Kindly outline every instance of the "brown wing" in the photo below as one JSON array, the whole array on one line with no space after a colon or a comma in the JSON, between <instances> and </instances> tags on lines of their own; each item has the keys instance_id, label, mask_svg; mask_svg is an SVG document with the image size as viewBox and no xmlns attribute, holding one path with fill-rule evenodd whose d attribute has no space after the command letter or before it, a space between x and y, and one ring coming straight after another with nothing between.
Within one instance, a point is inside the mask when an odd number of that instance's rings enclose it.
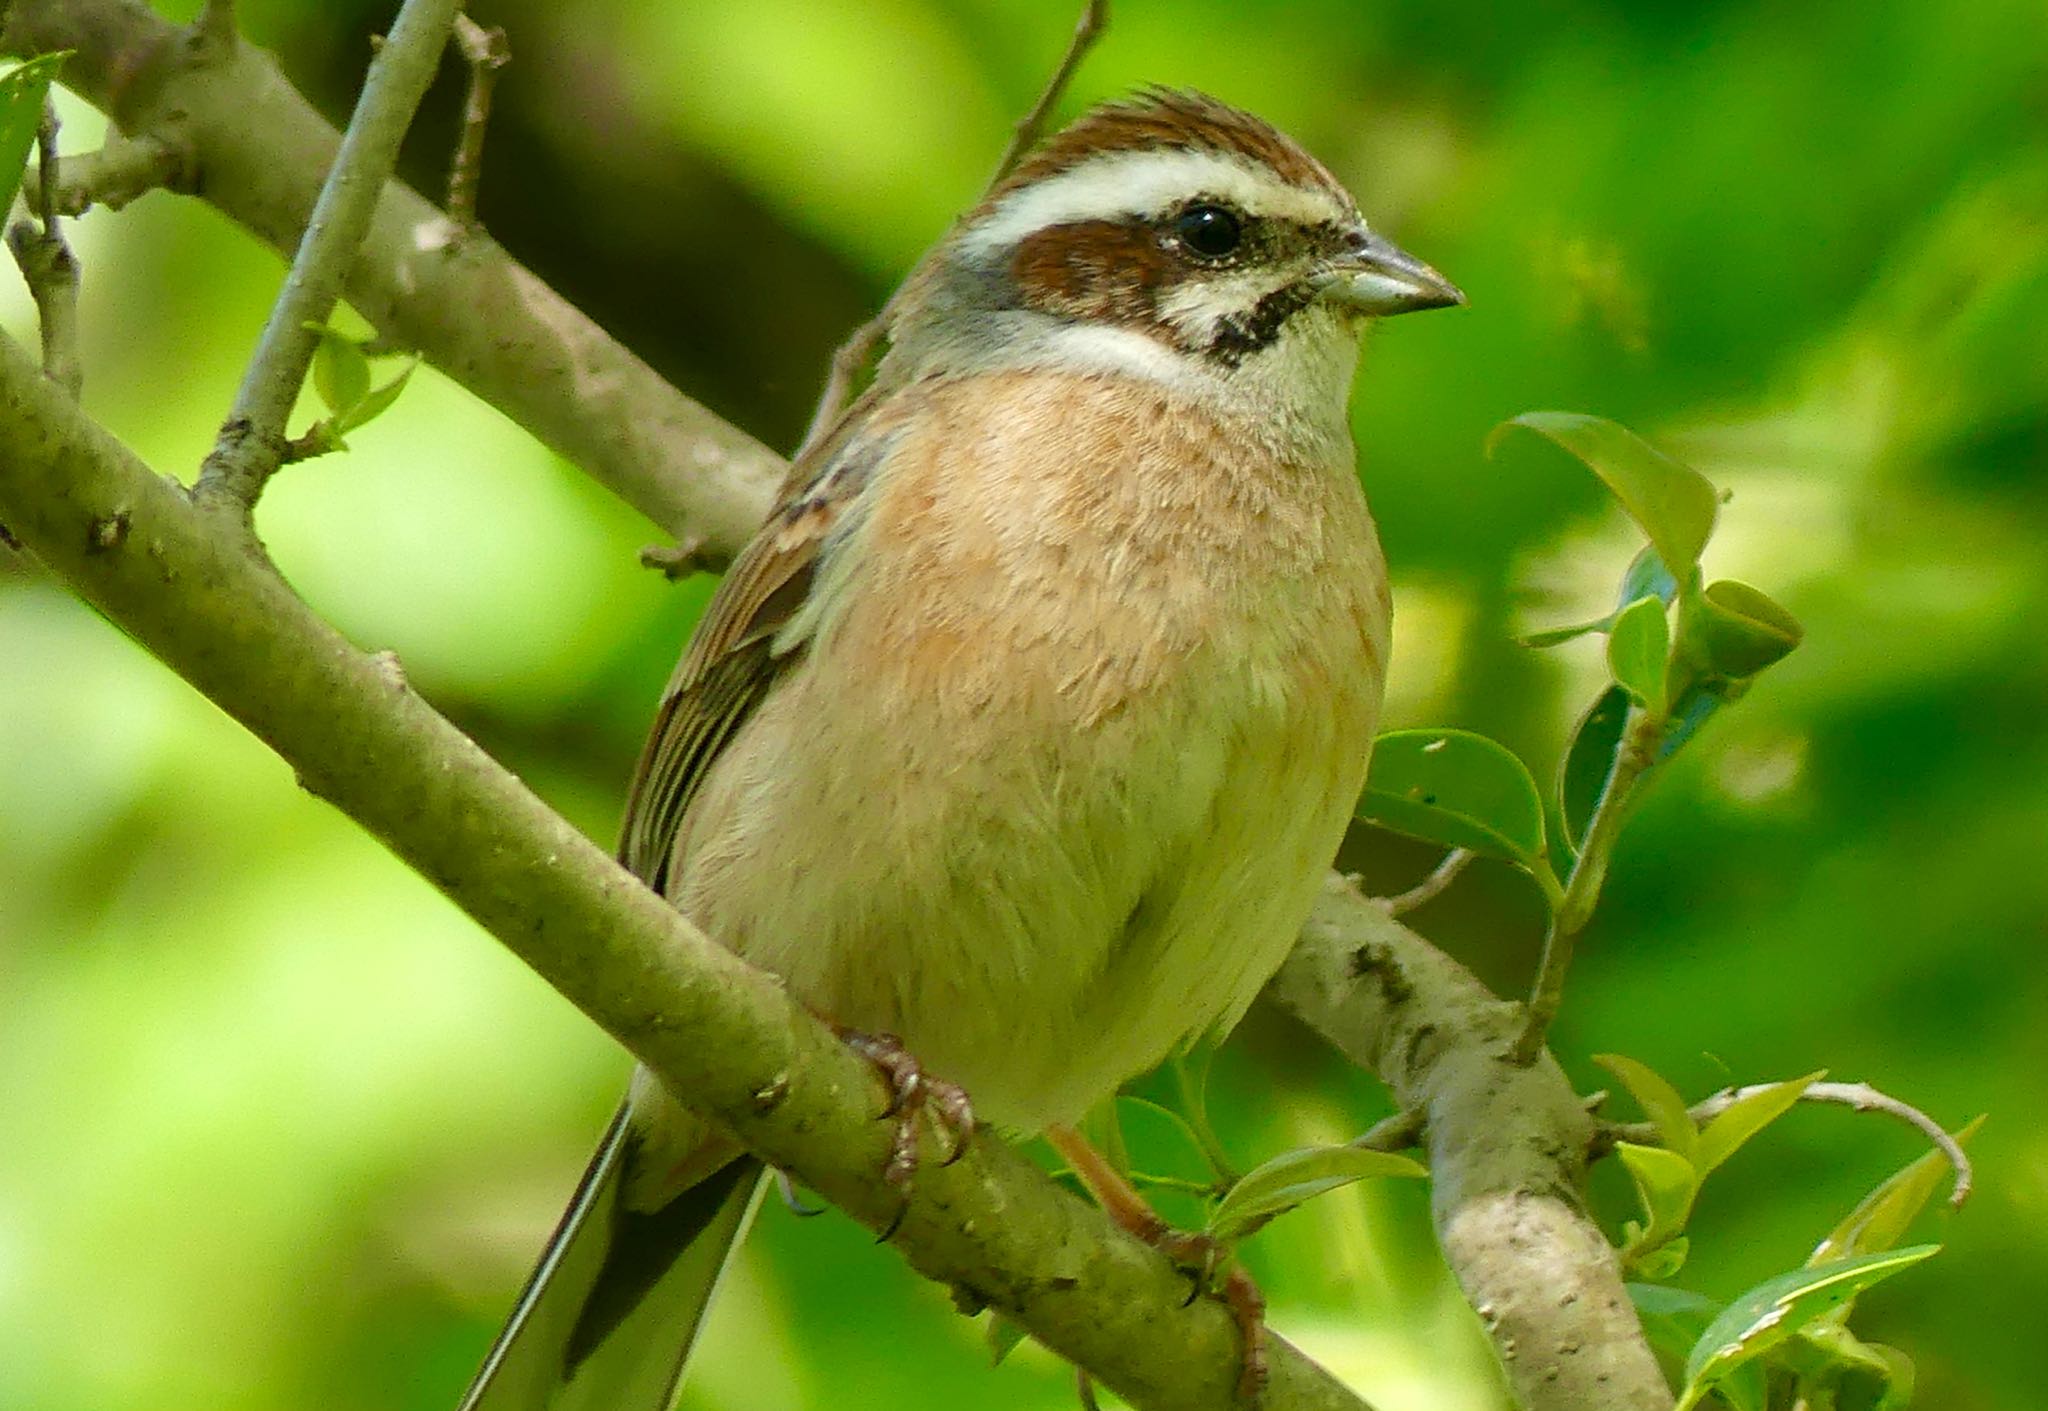
<instances>
[{"instance_id":1,"label":"brown wing","mask_svg":"<svg viewBox=\"0 0 2048 1411\"><path fill-rule=\"evenodd\" d=\"M676 838L685 814L712 763L764 697L784 667L798 655L801 643L777 640L807 599L828 541L894 439L862 429L825 446L813 476L793 475L782 502L733 564L711 600L666 690L630 786L618 855L622 863L658 892L665 889Z\"/></svg>"}]
</instances>

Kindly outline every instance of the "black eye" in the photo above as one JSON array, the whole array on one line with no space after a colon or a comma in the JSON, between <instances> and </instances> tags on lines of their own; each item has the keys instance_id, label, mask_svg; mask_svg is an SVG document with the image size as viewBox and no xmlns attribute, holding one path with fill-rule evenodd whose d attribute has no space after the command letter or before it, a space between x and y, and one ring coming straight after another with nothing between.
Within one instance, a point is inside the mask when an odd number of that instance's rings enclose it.
<instances>
[{"instance_id":1,"label":"black eye","mask_svg":"<svg viewBox=\"0 0 2048 1411\"><path fill-rule=\"evenodd\" d=\"M1181 212L1175 219L1174 229L1182 245L1203 258L1218 259L1234 253L1241 244L1243 237L1242 223L1238 215L1228 207L1212 204L1197 204Z\"/></svg>"}]
</instances>

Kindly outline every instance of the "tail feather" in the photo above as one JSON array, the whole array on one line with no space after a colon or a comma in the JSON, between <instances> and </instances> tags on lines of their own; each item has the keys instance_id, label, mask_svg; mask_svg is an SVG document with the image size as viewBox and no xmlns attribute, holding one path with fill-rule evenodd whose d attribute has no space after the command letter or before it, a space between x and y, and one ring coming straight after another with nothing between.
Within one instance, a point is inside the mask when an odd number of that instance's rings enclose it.
<instances>
[{"instance_id":1,"label":"tail feather","mask_svg":"<svg viewBox=\"0 0 2048 1411\"><path fill-rule=\"evenodd\" d=\"M731 1251L750 1222L764 1185L762 1166L751 1157L736 1158L651 1212L629 1209L620 1193L629 1188L639 1142L622 1105L512 1313L461 1403L460 1411L667 1411Z\"/></svg>"}]
</instances>

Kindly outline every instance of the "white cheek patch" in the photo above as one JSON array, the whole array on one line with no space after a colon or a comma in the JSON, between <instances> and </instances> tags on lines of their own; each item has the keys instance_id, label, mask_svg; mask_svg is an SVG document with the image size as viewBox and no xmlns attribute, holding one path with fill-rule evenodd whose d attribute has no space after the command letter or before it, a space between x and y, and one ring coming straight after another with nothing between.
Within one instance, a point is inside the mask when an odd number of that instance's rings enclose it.
<instances>
[{"instance_id":1,"label":"white cheek patch","mask_svg":"<svg viewBox=\"0 0 2048 1411\"><path fill-rule=\"evenodd\" d=\"M1013 246L1036 231L1083 221L1157 217L1183 201L1202 196L1223 200L1251 215L1282 218L1309 224L1355 219L1350 212L1329 194L1288 184L1251 161L1210 151L1141 151L1104 154L1058 175L1020 188L1003 199L985 220L962 234L960 245L970 257L985 257Z\"/></svg>"},{"instance_id":2,"label":"white cheek patch","mask_svg":"<svg viewBox=\"0 0 2048 1411\"><path fill-rule=\"evenodd\" d=\"M1197 344L1213 340L1223 319L1255 309L1263 298L1295 282L1300 270L1266 268L1185 280L1166 292L1158 306L1159 314Z\"/></svg>"}]
</instances>

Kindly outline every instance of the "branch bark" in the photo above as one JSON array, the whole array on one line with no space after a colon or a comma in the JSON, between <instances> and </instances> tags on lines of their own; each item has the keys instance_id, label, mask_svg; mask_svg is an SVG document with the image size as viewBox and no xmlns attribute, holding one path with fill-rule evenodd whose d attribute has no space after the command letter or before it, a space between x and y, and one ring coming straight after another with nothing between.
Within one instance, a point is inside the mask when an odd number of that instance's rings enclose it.
<instances>
[{"instance_id":1,"label":"branch bark","mask_svg":"<svg viewBox=\"0 0 2048 1411\"><path fill-rule=\"evenodd\" d=\"M731 556L765 515L785 468L771 451L676 390L482 234L459 239L456 224L408 186L387 183L346 286L348 301L396 345L412 348L677 537L694 535L711 561ZM174 27L137 0L10 0L0 12L0 47L16 55L71 49L62 82L108 114L129 138L157 141L181 155L180 175L210 202L281 252L296 248L340 139L258 47L226 42L217 30Z\"/></svg>"},{"instance_id":2,"label":"branch bark","mask_svg":"<svg viewBox=\"0 0 2048 1411\"><path fill-rule=\"evenodd\" d=\"M300 601L258 555L76 409L13 340L0 337L0 515L29 549L107 616L260 737L297 770L302 785L363 824L709 1118L877 1231L899 1216L899 1197L879 1179L891 1142L874 1073L769 977L709 941L404 686L401 673L349 644ZM892 1240L922 1274L957 1288L967 1306L991 1305L1141 1407L1185 1411L1231 1405L1241 1354L1232 1315L1210 1299L1187 1303L1187 1277L999 1141L981 1138L951 1167L928 1159ZM1290 1345L1272 1340L1268 1411L1357 1411L1360 1400Z\"/></svg>"},{"instance_id":3,"label":"branch bark","mask_svg":"<svg viewBox=\"0 0 2048 1411\"><path fill-rule=\"evenodd\" d=\"M1582 1195L1593 1120L1550 1055L1525 1064L1515 1053L1521 1008L1499 1000L1469 972L1334 875L1293 952L1267 992L1390 1086L1397 1103L1425 1118L1437 1233L1447 1260L1488 1330L1525 1411L1669 1411L1674 1399L1641 1334L1612 1249L1583 1207Z\"/></svg>"}]
</instances>

